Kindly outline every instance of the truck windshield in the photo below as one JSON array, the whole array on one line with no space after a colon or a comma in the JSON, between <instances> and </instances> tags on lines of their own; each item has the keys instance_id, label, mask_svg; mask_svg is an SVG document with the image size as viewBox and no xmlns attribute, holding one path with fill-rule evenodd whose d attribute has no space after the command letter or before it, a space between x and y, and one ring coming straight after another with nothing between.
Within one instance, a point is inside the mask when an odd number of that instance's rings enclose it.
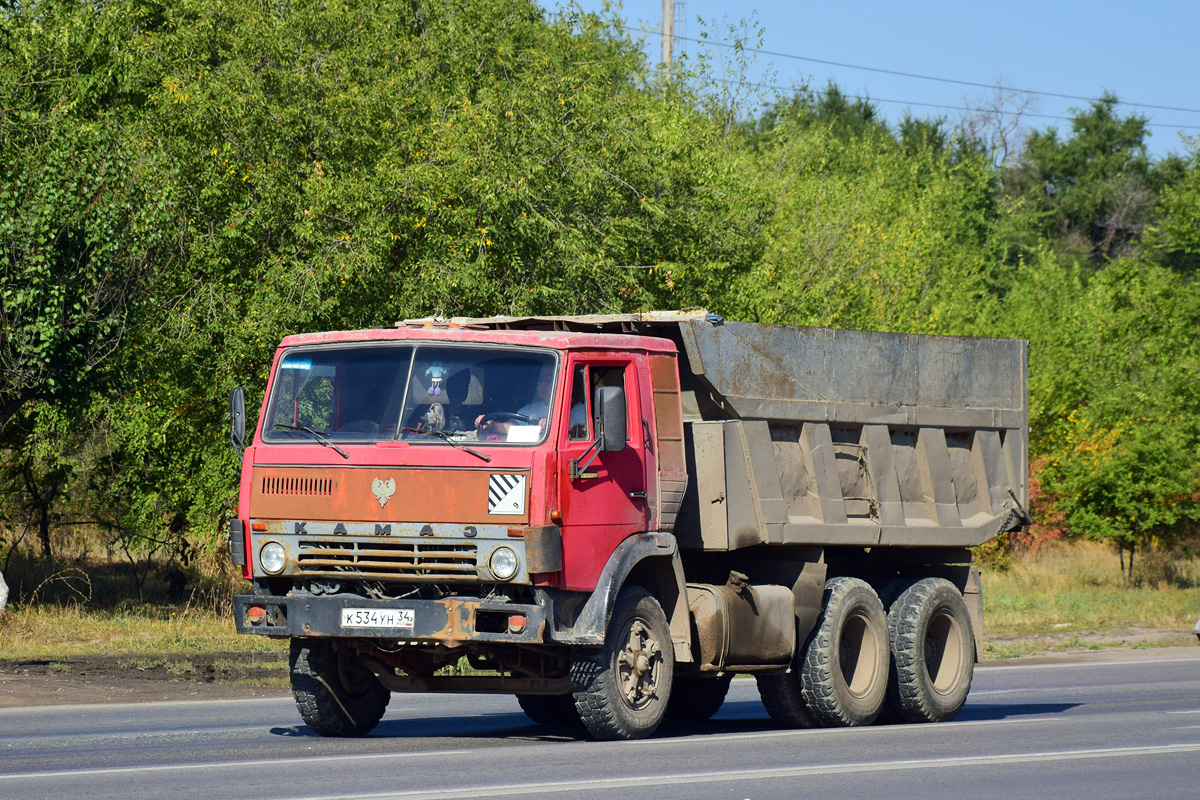
<instances>
[{"instance_id":1,"label":"truck windshield","mask_svg":"<svg viewBox=\"0 0 1200 800\"><path fill-rule=\"evenodd\" d=\"M440 346L418 348L414 357L411 382L404 405L402 437L409 440L431 440L446 439L492 443L534 444L544 440L551 415L556 360L551 353L495 348Z\"/></svg>"},{"instance_id":2,"label":"truck windshield","mask_svg":"<svg viewBox=\"0 0 1200 800\"><path fill-rule=\"evenodd\" d=\"M264 441L373 441L400 438L416 442L473 441L491 443L533 444L544 440L551 413L556 359L551 353L494 347L462 346L356 345L288 350L280 360L262 433Z\"/></svg>"},{"instance_id":3,"label":"truck windshield","mask_svg":"<svg viewBox=\"0 0 1200 800\"><path fill-rule=\"evenodd\" d=\"M411 346L357 346L286 351L272 385L272 397L262 435L265 441L314 440L311 431L331 440L373 440L394 438L413 350Z\"/></svg>"}]
</instances>

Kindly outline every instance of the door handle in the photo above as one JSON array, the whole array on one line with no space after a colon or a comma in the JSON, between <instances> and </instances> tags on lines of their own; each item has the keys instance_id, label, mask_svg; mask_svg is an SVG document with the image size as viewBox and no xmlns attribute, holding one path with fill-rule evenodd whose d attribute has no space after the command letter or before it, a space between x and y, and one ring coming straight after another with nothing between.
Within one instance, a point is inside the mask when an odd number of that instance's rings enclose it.
<instances>
[{"instance_id":1,"label":"door handle","mask_svg":"<svg viewBox=\"0 0 1200 800\"><path fill-rule=\"evenodd\" d=\"M644 499L648 496L646 491L636 491L634 492L629 492L629 498L639 498Z\"/></svg>"}]
</instances>

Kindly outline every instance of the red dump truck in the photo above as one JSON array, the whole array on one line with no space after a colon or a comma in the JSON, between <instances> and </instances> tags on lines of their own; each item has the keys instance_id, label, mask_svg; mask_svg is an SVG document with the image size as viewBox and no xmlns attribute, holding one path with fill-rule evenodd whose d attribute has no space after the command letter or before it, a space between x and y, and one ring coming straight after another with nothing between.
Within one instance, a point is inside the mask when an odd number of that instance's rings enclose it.
<instances>
[{"instance_id":1,"label":"red dump truck","mask_svg":"<svg viewBox=\"0 0 1200 800\"><path fill-rule=\"evenodd\" d=\"M278 347L254 437L246 442L242 391L231 395L234 445L244 450L237 518L230 525L232 555L253 590L234 599L238 632L289 639L291 684L302 719L320 735L363 736L379 722L392 692L497 692L513 694L535 723L580 725L598 739L649 737L664 719L702 721L719 710L735 672L754 676L769 715L789 726L859 726L881 719L914 722L951 720L965 703L980 645L982 597L971 548L1027 521L1027 345L1024 341L891 334L732 322L702 311L587 316L410 320L389 329L290 335Z\"/></svg>"}]
</instances>

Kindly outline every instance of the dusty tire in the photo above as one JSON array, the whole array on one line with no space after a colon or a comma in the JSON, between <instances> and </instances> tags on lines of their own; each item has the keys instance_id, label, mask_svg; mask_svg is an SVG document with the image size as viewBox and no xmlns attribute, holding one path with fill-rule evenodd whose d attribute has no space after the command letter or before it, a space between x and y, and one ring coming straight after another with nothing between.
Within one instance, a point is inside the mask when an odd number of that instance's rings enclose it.
<instances>
[{"instance_id":1,"label":"dusty tire","mask_svg":"<svg viewBox=\"0 0 1200 800\"><path fill-rule=\"evenodd\" d=\"M604 740L621 740L645 738L653 734L662 722L671 693L674 665L673 647L665 615L658 601L641 586L627 586L620 591L602 648L577 649L572 660L571 673L575 706L581 722L594 738Z\"/></svg>"},{"instance_id":2,"label":"dusty tire","mask_svg":"<svg viewBox=\"0 0 1200 800\"><path fill-rule=\"evenodd\" d=\"M717 678L675 677L673 683L666 713L666 719L678 723L700 723L708 720L719 710L727 695L733 675L728 674Z\"/></svg>"},{"instance_id":3,"label":"dusty tire","mask_svg":"<svg viewBox=\"0 0 1200 800\"><path fill-rule=\"evenodd\" d=\"M888 684L889 646L887 619L877 593L865 582L856 578L834 577L826 583L822 614L804 653L800 682L806 708L819 725L831 727L851 727L872 724L882 708Z\"/></svg>"},{"instance_id":4,"label":"dusty tire","mask_svg":"<svg viewBox=\"0 0 1200 800\"><path fill-rule=\"evenodd\" d=\"M292 693L302 718L307 725L322 736L354 737L366 735L378 724L390 699L390 693L371 672L356 664L351 653L345 649L335 650L332 639L291 638L289 660Z\"/></svg>"},{"instance_id":5,"label":"dusty tire","mask_svg":"<svg viewBox=\"0 0 1200 800\"><path fill-rule=\"evenodd\" d=\"M876 585L875 588L885 612L885 614L889 612L891 607L902 594L916 582L910 578L890 578L881 585Z\"/></svg>"},{"instance_id":6,"label":"dusty tire","mask_svg":"<svg viewBox=\"0 0 1200 800\"><path fill-rule=\"evenodd\" d=\"M755 676L760 698L770 717L781 724L793 728L811 728L817 726L817 722L807 707L801 685L802 668L806 652L816 633L815 627L810 633L807 640L797 650L793 658L790 672L783 674L763 674Z\"/></svg>"},{"instance_id":7,"label":"dusty tire","mask_svg":"<svg viewBox=\"0 0 1200 800\"><path fill-rule=\"evenodd\" d=\"M915 581L910 578L901 578L897 577L886 580L882 585L875 586L886 614L895 602ZM894 710L888 696L882 706L874 724L879 725L885 725L898 724L904 722ZM891 691L889 683L889 692Z\"/></svg>"},{"instance_id":8,"label":"dusty tire","mask_svg":"<svg viewBox=\"0 0 1200 800\"><path fill-rule=\"evenodd\" d=\"M961 710L971 686L974 664L974 636L967 607L957 588L946 579L926 578L914 584L894 602L888 616L890 647L892 655L888 694L888 706L893 713L905 722L939 722L952 720Z\"/></svg>"},{"instance_id":9,"label":"dusty tire","mask_svg":"<svg viewBox=\"0 0 1200 800\"><path fill-rule=\"evenodd\" d=\"M783 725L794 728L807 728L816 727L816 721L808 709L804 699L800 683L799 668L803 654L803 649L793 663L793 670L787 674L765 675L756 676L759 694L763 704L771 718Z\"/></svg>"},{"instance_id":10,"label":"dusty tire","mask_svg":"<svg viewBox=\"0 0 1200 800\"><path fill-rule=\"evenodd\" d=\"M563 695L515 695L522 710L531 721L538 724L555 727L573 727L581 724L576 710L573 696L569 694Z\"/></svg>"}]
</instances>

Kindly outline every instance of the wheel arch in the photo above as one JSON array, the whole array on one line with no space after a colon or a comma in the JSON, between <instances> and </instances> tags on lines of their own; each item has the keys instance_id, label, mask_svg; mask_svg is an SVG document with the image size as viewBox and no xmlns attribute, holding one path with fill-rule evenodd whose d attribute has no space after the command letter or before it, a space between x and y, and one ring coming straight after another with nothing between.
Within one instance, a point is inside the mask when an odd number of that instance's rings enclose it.
<instances>
[{"instance_id":1,"label":"wheel arch","mask_svg":"<svg viewBox=\"0 0 1200 800\"><path fill-rule=\"evenodd\" d=\"M640 585L652 594L662 607L668 621L676 661L692 662L690 623L684 574L675 536L664 533L645 533L631 536L620 543L609 558L598 579L596 587L582 603L574 602L562 592L544 590L554 605L553 624L550 635L554 641L565 644L602 645L620 590L626 585Z\"/></svg>"}]
</instances>

